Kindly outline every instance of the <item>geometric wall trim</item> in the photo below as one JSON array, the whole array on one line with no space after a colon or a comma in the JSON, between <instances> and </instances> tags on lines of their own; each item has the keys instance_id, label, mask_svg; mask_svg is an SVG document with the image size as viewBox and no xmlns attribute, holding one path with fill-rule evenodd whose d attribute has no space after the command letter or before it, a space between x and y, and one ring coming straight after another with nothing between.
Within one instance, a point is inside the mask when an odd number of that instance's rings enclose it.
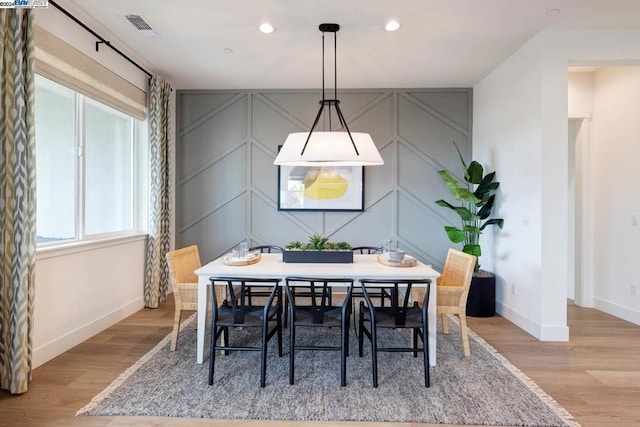
<instances>
[{"instance_id":1,"label":"geometric wall trim","mask_svg":"<svg viewBox=\"0 0 640 427\"><path fill-rule=\"evenodd\" d=\"M456 218L433 202L439 198L448 197L448 192L436 171L445 168L458 176L463 172L452 142L456 142L466 160L471 158L472 89L340 89L341 108L351 130L370 133L385 162L383 166L365 167L365 210L361 212L283 212L277 210L277 166L272 164L278 149L290 132L308 131L316 115L321 94L319 90L195 90L177 91L176 178L176 242L179 247L198 244L203 263L225 253L244 239L252 244L272 244L283 245L292 240L306 241L309 235L317 232L329 236L332 241L347 241L354 245L376 245L389 238L426 263L441 269L450 243L443 229L443 225L456 223Z\"/></svg>"}]
</instances>

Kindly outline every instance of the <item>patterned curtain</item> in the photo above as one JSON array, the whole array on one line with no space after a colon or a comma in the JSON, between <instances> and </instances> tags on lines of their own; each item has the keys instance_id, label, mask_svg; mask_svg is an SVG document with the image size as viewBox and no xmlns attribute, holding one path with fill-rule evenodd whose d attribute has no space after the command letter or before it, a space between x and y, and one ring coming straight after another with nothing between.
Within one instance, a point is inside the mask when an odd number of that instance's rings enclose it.
<instances>
[{"instance_id":1,"label":"patterned curtain","mask_svg":"<svg viewBox=\"0 0 640 427\"><path fill-rule=\"evenodd\" d=\"M0 387L14 394L25 393L31 376L33 316L35 269L36 206L34 95L34 68L33 15L31 10L21 9L0 9L0 228Z\"/></svg>"},{"instance_id":2,"label":"patterned curtain","mask_svg":"<svg viewBox=\"0 0 640 427\"><path fill-rule=\"evenodd\" d=\"M164 299L169 287L166 254L169 250L170 242L170 194L169 171L169 109L171 86L160 77L154 76L151 81L149 99L150 180L149 235L147 251L145 283L144 288L145 307L152 308L157 308L160 301Z\"/></svg>"}]
</instances>

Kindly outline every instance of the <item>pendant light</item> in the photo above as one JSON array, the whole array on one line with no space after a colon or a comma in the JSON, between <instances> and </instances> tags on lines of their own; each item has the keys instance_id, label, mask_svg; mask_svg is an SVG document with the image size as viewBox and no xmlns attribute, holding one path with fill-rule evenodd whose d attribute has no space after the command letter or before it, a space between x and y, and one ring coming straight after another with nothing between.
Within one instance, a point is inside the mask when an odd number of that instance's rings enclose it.
<instances>
[{"instance_id":1,"label":"pendant light","mask_svg":"<svg viewBox=\"0 0 640 427\"><path fill-rule=\"evenodd\" d=\"M322 33L322 98L319 111L309 132L297 132L289 134L275 160L273 164L292 166L371 166L385 164L382 159L369 133L351 132L341 111L337 97L337 32L341 27L337 24L320 24L319 29ZM334 34L334 99L325 99L324 56L324 40L326 32ZM324 110L328 117L329 131L318 131L316 129ZM333 109L340 129L332 130L331 110Z\"/></svg>"}]
</instances>

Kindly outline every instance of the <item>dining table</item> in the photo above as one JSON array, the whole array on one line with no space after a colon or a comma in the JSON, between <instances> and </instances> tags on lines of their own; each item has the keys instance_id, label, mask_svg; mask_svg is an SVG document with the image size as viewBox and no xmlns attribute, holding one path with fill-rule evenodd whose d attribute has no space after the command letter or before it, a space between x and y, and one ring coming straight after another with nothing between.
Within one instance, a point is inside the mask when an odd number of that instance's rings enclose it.
<instances>
[{"instance_id":1,"label":"dining table","mask_svg":"<svg viewBox=\"0 0 640 427\"><path fill-rule=\"evenodd\" d=\"M330 278L349 278L354 280L354 286L360 286L359 278L392 279L429 279L433 282L430 288L428 311L429 337L429 362L431 366L436 366L436 297L437 293L435 279L441 274L430 266L416 260L415 265L408 267L383 264L376 254L353 254L353 263L293 263L283 262L282 253L265 253L260 255L259 261L248 265L230 265L225 262L229 259L227 255L218 258L195 270L198 280L197 337L197 363L203 363L208 301L211 282L210 277L259 277L284 279L293 276L298 276Z\"/></svg>"}]
</instances>

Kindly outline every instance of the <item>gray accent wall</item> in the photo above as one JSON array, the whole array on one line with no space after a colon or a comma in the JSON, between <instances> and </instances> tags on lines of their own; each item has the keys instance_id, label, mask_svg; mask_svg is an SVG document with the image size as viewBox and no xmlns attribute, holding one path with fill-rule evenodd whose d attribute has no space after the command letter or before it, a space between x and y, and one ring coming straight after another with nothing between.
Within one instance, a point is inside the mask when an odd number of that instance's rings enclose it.
<instances>
[{"instance_id":1,"label":"gray accent wall","mask_svg":"<svg viewBox=\"0 0 640 427\"><path fill-rule=\"evenodd\" d=\"M452 141L456 142L467 160L471 157L472 89L387 89L340 90L338 96L350 130L370 133L385 162L384 166L365 167L365 210L361 212L286 212L277 210L277 166L272 164L278 149L289 133L309 130L319 108L320 90L228 90L177 91L176 182L176 241L178 248L197 243L203 263L225 253L244 239L252 245L265 244L283 245L293 240L307 241L310 234L321 232L333 241L347 241L354 246L379 244L389 238L423 261L439 269L443 265L447 250L451 245L443 229L446 224L457 224L456 216L435 204L434 200L451 197L437 172L444 167L459 176L463 172Z\"/></svg>"}]
</instances>

